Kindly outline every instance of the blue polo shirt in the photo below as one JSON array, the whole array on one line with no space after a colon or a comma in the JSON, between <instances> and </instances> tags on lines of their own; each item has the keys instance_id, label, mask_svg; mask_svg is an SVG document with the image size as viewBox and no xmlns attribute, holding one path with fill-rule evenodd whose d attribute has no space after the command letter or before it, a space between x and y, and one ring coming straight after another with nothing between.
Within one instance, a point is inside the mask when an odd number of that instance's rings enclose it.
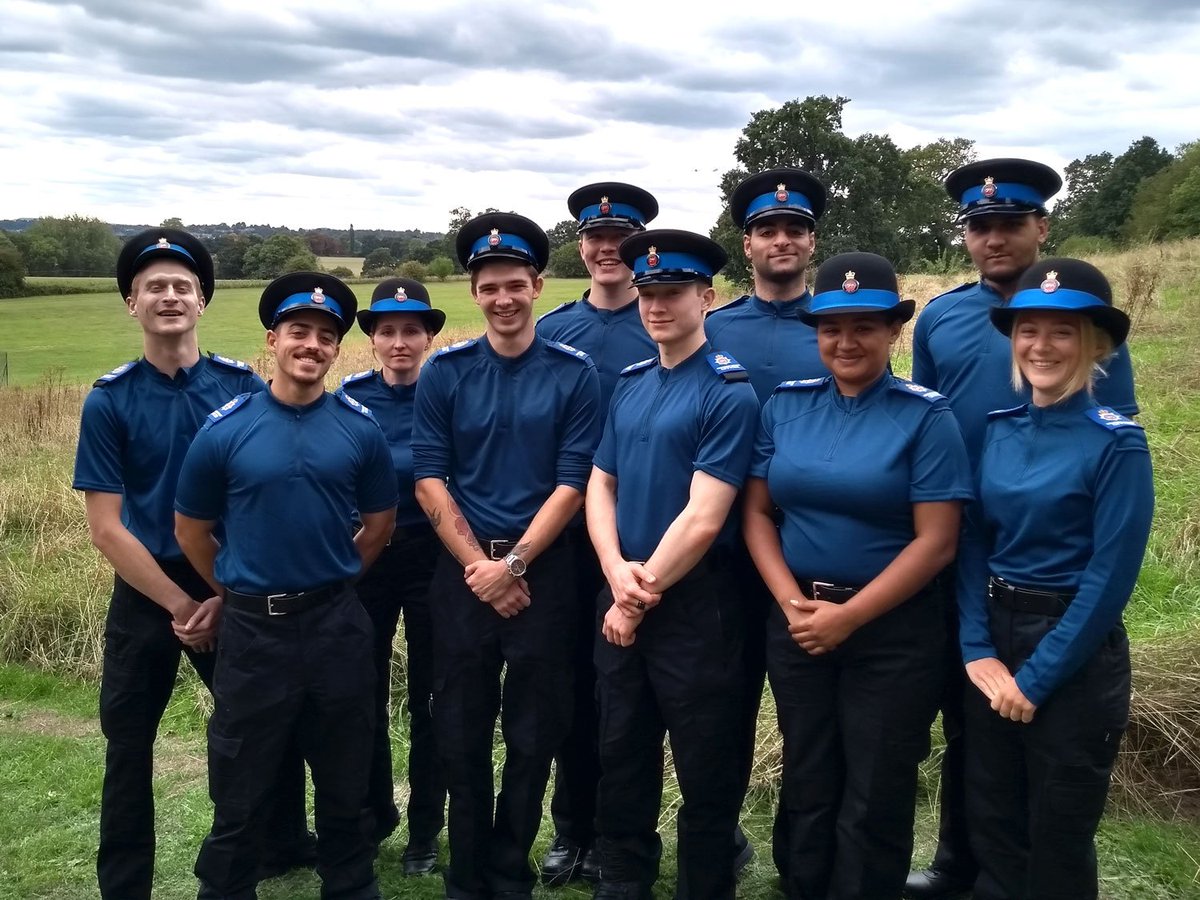
<instances>
[{"instance_id":1,"label":"blue polo shirt","mask_svg":"<svg viewBox=\"0 0 1200 900\"><path fill-rule=\"evenodd\" d=\"M918 317L913 336L913 381L947 396L961 428L970 459L977 462L982 451L988 412L1017 405L1030 400L1029 390L1017 393L1011 382L1011 341L992 325L988 312L992 306L1005 304L1005 300L988 285L979 282L964 285L931 300ZM1104 366L1107 373L1096 380L1095 394L1098 401L1130 417L1137 414L1132 367L1127 347L1123 344Z\"/></svg>"},{"instance_id":2,"label":"blue polo shirt","mask_svg":"<svg viewBox=\"0 0 1200 900\"><path fill-rule=\"evenodd\" d=\"M705 322L706 336L714 348L728 353L746 367L761 406L766 402L777 385L786 380L797 380L824 376L829 373L819 356L816 329L799 320L798 313L806 309L812 296L807 292L794 300L778 303L765 301L754 295L746 295L710 313Z\"/></svg>"},{"instance_id":3,"label":"blue polo shirt","mask_svg":"<svg viewBox=\"0 0 1200 900\"><path fill-rule=\"evenodd\" d=\"M227 537L216 556L215 575L221 584L240 593L263 594L307 591L358 576L362 561L354 545L351 524L357 511L369 514L390 509L398 503L396 479L383 432L368 411L350 397L325 393L311 404L297 407L280 402L268 391L236 398L210 415L188 451L179 478L175 509L189 518L221 521Z\"/></svg>"},{"instance_id":4,"label":"blue polo shirt","mask_svg":"<svg viewBox=\"0 0 1200 900\"><path fill-rule=\"evenodd\" d=\"M1077 593L1064 615L1041 640L1034 654L1015 672L1018 686L1032 703L1040 705L1094 653L1118 623L1137 579L1150 531L1154 500L1151 460L1144 432L1139 425L1097 404L1083 391L1050 408L1027 405L991 414L979 472L979 501L971 506L959 556L958 595L961 643L964 662L997 655L989 629L987 587L989 573L1020 587Z\"/></svg>"},{"instance_id":5,"label":"blue polo shirt","mask_svg":"<svg viewBox=\"0 0 1200 900\"><path fill-rule=\"evenodd\" d=\"M83 406L73 481L74 489L122 495L122 523L153 556L160 560L179 560L183 555L174 537L174 500L179 473L187 450L208 414L239 394L265 390L265 383L244 363L217 356L202 356L194 366L179 370L173 378L162 373L144 358L124 364L96 381Z\"/></svg>"},{"instance_id":6,"label":"blue polo shirt","mask_svg":"<svg viewBox=\"0 0 1200 900\"><path fill-rule=\"evenodd\" d=\"M855 397L841 396L831 376L781 384L764 407L750 475L767 480L770 495L784 515L780 531L784 558L795 577L854 587L864 586L885 569L914 538L913 503L969 500L973 496L969 466L959 430L945 397L886 372L877 382Z\"/></svg>"},{"instance_id":7,"label":"blue polo shirt","mask_svg":"<svg viewBox=\"0 0 1200 900\"><path fill-rule=\"evenodd\" d=\"M389 385L378 370L368 371L346 376L341 385L343 391L367 407L372 413L382 429L387 440L400 494L396 522L398 526L410 526L426 523L427 519L415 498L411 437L417 385Z\"/></svg>"},{"instance_id":8,"label":"blue polo shirt","mask_svg":"<svg viewBox=\"0 0 1200 900\"><path fill-rule=\"evenodd\" d=\"M427 362L418 381L412 440L415 478L447 479L449 490L478 540L520 538L553 491L562 484L584 492L593 453L600 434L600 389L595 366L585 352L536 337L528 349L513 359L496 353L484 336L444 347Z\"/></svg>"},{"instance_id":9,"label":"blue polo shirt","mask_svg":"<svg viewBox=\"0 0 1200 900\"><path fill-rule=\"evenodd\" d=\"M693 473L698 470L740 489L744 480L752 451L758 413L758 401L748 381L729 381L717 370L735 365L726 357L710 362L711 347L707 343L687 359L668 370L655 358L631 366L624 372L616 390L594 465L617 479L616 518L622 553L626 559L646 560L653 554L666 530L688 504Z\"/></svg>"},{"instance_id":10,"label":"blue polo shirt","mask_svg":"<svg viewBox=\"0 0 1200 900\"><path fill-rule=\"evenodd\" d=\"M627 366L657 354L657 348L642 324L637 299L616 310L600 309L589 302L590 289L578 300L565 303L539 317L536 328L538 336L546 340L560 342L584 351L591 357L597 371L600 383L601 421L605 417L621 371Z\"/></svg>"}]
</instances>

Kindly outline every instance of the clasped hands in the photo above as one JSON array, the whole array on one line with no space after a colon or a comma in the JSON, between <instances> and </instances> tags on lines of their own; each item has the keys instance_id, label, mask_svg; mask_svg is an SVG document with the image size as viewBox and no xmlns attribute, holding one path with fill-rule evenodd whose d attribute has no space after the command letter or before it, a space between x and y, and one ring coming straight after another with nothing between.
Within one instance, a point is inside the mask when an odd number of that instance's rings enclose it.
<instances>
[{"instance_id":1,"label":"clasped hands","mask_svg":"<svg viewBox=\"0 0 1200 900\"><path fill-rule=\"evenodd\" d=\"M991 708L1004 718L1017 722L1027 723L1031 722L1037 709L1036 705L1029 701L1017 685L1015 679L1006 666L995 657L986 657L966 663L966 672L971 681L989 700Z\"/></svg>"},{"instance_id":2,"label":"clasped hands","mask_svg":"<svg viewBox=\"0 0 1200 900\"><path fill-rule=\"evenodd\" d=\"M509 573L506 563L502 560L483 559L470 563L464 568L464 579L467 585L483 603L488 603L500 615L505 618L513 617L531 604L529 585L523 577L516 577Z\"/></svg>"},{"instance_id":3,"label":"clasped hands","mask_svg":"<svg viewBox=\"0 0 1200 900\"><path fill-rule=\"evenodd\" d=\"M223 606L223 597L213 595L201 603L189 598L187 603L173 612L172 628L177 638L187 647L197 652L212 652L216 647L216 634Z\"/></svg>"},{"instance_id":4,"label":"clasped hands","mask_svg":"<svg viewBox=\"0 0 1200 900\"><path fill-rule=\"evenodd\" d=\"M647 611L657 606L661 599L661 593L653 590L653 586L657 579L642 563L623 561L606 573L613 599L613 604L605 615L602 625L602 633L609 642L625 648L633 644L637 630Z\"/></svg>"}]
</instances>

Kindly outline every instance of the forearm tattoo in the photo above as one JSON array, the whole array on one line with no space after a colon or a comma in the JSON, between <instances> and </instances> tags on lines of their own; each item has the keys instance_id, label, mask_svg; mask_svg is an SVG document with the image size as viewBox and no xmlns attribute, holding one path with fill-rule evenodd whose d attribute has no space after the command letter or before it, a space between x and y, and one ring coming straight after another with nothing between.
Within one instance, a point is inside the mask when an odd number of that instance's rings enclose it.
<instances>
[{"instance_id":1,"label":"forearm tattoo","mask_svg":"<svg viewBox=\"0 0 1200 900\"><path fill-rule=\"evenodd\" d=\"M451 496L448 506L450 512L454 517L454 524L456 532L466 540L467 546L474 550L482 550L468 523L457 504Z\"/></svg>"}]
</instances>

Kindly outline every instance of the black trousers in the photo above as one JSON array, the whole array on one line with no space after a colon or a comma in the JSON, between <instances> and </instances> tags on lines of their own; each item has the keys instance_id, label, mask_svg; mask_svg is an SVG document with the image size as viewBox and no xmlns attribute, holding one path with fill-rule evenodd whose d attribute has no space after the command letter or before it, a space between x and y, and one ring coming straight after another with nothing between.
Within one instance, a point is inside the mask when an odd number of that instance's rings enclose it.
<instances>
[{"instance_id":1,"label":"black trousers","mask_svg":"<svg viewBox=\"0 0 1200 900\"><path fill-rule=\"evenodd\" d=\"M975 900L1084 900L1097 897L1098 889L1094 836L1101 818L1120 741L1128 722L1130 695L1130 664L1127 636L1119 626L1080 671L1058 688L1038 710L1030 724L1013 723L993 712L982 692L967 683L967 804L972 844L981 867L974 889ZM1038 641L1058 619L991 606L991 631L1002 662L1014 672L1032 653Z\"/></svg>"},{"instance_id":2,"label":"black trousers","mask_svg":"<svg viewBox=\"0 0 1200 900\"><path fill-rule=\"evenodd\" d=\"M171 614L116 576L106 621L104 659L100 693L100 723L107 742L101 805L97 875L101 897L111 900L140 900L151 897L155 851L153 783L153 749L159 725L174 688L181 655L185 655L205 686L212 688L215 653L196 653L180 643L171 628ZM294 746L276 766L276 803L264 826L270 838L280 845L294 844L306 834L303 760ZM157 560L166 575L192 597L200 602L213 594L210 588L185 560Z\"/></svg>"},{"instance_id":3,"label":"black trousers","mask_svg":"<svg viewBox=\"0 0 1200 900\"><path fill-rule=\"evenodd\" d=\"M451 856L444 878L447 897L468 900L527 894L536 882L528 857L539 828L551 761L570 725L572 697L572 636L575 628L574 559L568 539L562 537L531 563L525 577L530 587L531 605L507 620L477 598L464 583L462 566L444 551L439 559L433 579L434 688L433 715L438 750L449 794L448 832ZM499 714L505 751L499 796L493 790L493 734Z\"/></svg>"},{"instance_id":4,"label":"black trousers","mask_svg":"<svg viewBox=\"0 0 1200 900\"><path fill-rule=\"evenodd\" d=\"M731 900L734 896L734 833L741 801L740 732L738 726L744 687L743 651L744 613L728 567L707 559L663 595L662 602L645 616L630 647L612 645L599 632L598 624L613 603L607 585L598 596L595 656L600 713L599 730L601 774L596 820L603 881L635 883L647 888L658 878L661 841L657 829L663 787L664 735L670 736L674 766L684 802L678 814L679 872L676 895L681 900Z\"/></svg>"},{"instance_id":5,"label":"black trousers","mask_svg":"<svg viewBox=\"0 0 1200 900\"><path fill-rule=\"evenodd\" d=\"M768 671L784 742L783 776L780 800L785 831L776 834L774 852L787 898L797 900L895 900L900 897L911 859L918 764L929 754L929 731L940 695L944 636L943 613L936 592L929 588L859 629L834 652L811 656L791 639L783 613L776 604L768 620Z\"/></svg>"},{"instance_id":6,"label":"black trousers","mask_svg":"<svg viewBox=\"0 0 1200 900\"><path fill-rule=\"evenodd\" d=\"M594 821L600 769L597 742L597 726L596 679L593 658L596 628L595 617L596 598L604 583L601 567L584 524L580 522L568 527L575 557L577 616L573 654L575 671L573 713L569 731L554 758L555 774L551 813L556 833L583 848L589 848L594 842Z\"/></svg>"},{"instance_id":7,"label":"black trousers","mask_svg":"<svg viewBox=\"0 0 1200 900\"><path fill-rule=\"evenodd\" d=\"M433 667L432 625L430 616L429 589L441 545L430 525L409 526L397 534L355 587L358 595L374 626L375 696L375 729L366 806L371 816L368 834L381 825L400 821L394 797L389 707L393 650L399 617L403 612L406 653L405 673L410 739L407 772L409 791L407 814L410 841L424 842L435 839L443 827L446 793L438 765L432 719Z\"/></svg>"},{"instance_id":8,"label":"black trousers","mask_svg":"<svg viewBox=\"0 0 1200 900\"><path fill-rule=\"evenodd\" d=\"M209 788L214 807L213 827L202 845L195 867L201 900L254 900L258 836L271 800L273 774L290 741L297 739L312 773L317 841L317 871L321 878L323 899L372 900L378 896L373 870L373 851L361 825L374 723L373 626L352 589L347 589L335 598L304 611L281 616L267 616L226 605L221 623L214 681L215 709L208 728Z\"/></svg>"},{"instance_id":9,"label":"black trousers","mask_svg":"<svg viewBox=\"0 0 1200 900\"><path fill-rule=\"evenodd\" d=\"M739 767L741 782L741 795L743 802L752 776L755 754L758 720L765 684L767 668L766 645L766 623L769 612L775 601L766 587L740 536L732 553L731 564L745 615L745 637L743 653L744 681L738 728L741 736L739 751Z\"/></svg>"}]
</instances>

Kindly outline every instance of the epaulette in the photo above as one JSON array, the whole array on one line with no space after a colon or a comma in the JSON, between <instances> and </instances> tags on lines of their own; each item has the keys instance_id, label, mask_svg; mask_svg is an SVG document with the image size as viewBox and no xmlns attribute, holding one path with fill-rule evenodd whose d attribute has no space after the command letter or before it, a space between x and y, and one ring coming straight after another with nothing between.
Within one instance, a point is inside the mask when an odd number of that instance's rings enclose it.
<instances>
[{"instance_id":1,"label":"epaulette","mask_svg":"<svg viewBox=\"0 0 1200 900\"><path fill-rule=\"evenodd\" d=\"M940 400L946 400L945 396L933 390L906 379L895 377L892 384L893 389L900 391L902 393L910 394L921 397L926 400L932 403Z\"/></svg>"},{"instance_id":2,"label":"epaulette","mask_svg":"<svg viewBox=\"0 0 1200 900\"><path fill-rule=\"evenodd\" d=\"M560 352L586 362L591 362L590 356L584 351L562 342L554 341L546 341L548 346Z\"/></svg>"},{"instance_id":3,"label":"epaulette","mask_svg":"<svg viewBox=\"0 0 1200 900\"><path fill-rule=\"evenodd\" d=\"M468 339L453 343L440 349L434 356L445 356L477 345L479 339Z\"/></svg>"},{"instance_id":4,"label":"epaulette","mask_svg":"<svg viewBox=\"0 0 1200 900\"><path fill-rule=\"evenodd\" d=\"M656 356L629 365L620 371L619 376L627 376L646 369L658 363L658 357Z\"/></svg>"},{"instance_id":5,"label":"epaulette","mask_svg":"<svg viewBox=\"0 0 1200 900\"><path fill-rule=\"evenodd\" d=\"M976 287L979 282L967 282L952 289L944 292L930 299L927 303L932 303L944 297Z\"/></svg>"},{"instance_id":6,"label":"epaulette","mask_svg":"<svg viewBox=\"0 0 1200 900\"><path fill-rule=\"evenodd\" d=\"M125 375L135 367L137 360L133 360L122 364L96 380L93 386L97 387L101 387L111 383Z\"/></svg>"},{"instance_id":7,"label":"epaulette","mask_svg":"<svg viewBox=\"0 0 1200 900\"><path fill-rule=\"evenodd\" d=\"M707 314L706 318L722 312L735 309L747 303L750 298L750 294L746 294L722 306L712 310Z\"/></svg>"},{"instance_id":8,"label":"epaulette","mask_svg":"<svg viewBox=\"0 0 1200 900\"><path fill-rule=\"evenodd\" d=\"M252 395L248 392L236 396L208 415L206 419L206 426L216 423L226 418L242 406Z\"/></svg>"},{"instance_id":9,"label":"epaulette","mask_svg":"<svg viewBox=\"0 0 1200 900\"><path fill-rule=\"evenodd\" d=\"M717 351L707 355L706 359L713 371L721 377L727 383L749 381L749 375L745 368L731 356L721 351Z\"/></svg>"},{"instance_id":10,"label":"epaulette","mask_svg":"<svg viewBox=\"0 0 1200 900\"><path fill-rule=\"evenodd\" d=\"M578 302L578 299L565 302L542 314L536 321L539 322L549 316L572 306Z\"/></svg>"},{"instance_id":11,"label":"epaulette","mask_svg":"<svg viewBox=\"0 0 1200 900\"><path fill-rule=\"evenodd\" d=\"M243 361L237 360L210 352L208 355L211 361L228 368L243 372L251 372L252 368L249 364Z\"/></svg>"},{"instance_id":12,"label":"epaulette","mask_svg":"<svg viewBox=\"0 0 1200 900\"><path fill-rule=\"evenodd\" d=\"M366 380L376 373L372 368L364 371L350 374L344 377L341 382L341 386L344 386Z\"/></svg>"},{"instance_id":13,"label":"epaulette","mask_svg":"<svg viewBox=\"0 0 1200 900\"><path fill-rule=\"evenodd\" d=\"M351 409L371 419L375 419L369 408L346 393L340 388L334 392L335 397L345 405Z\"/></svg>"},{"instance_id":14,"label":"epaulette","mask_svg":"<svg viewBox=\"0 0 1200 900\"><path fill-rule=\"evenodd\" d=\"M1141 424L1108 407L1101 406L1088 409L1085 414L1097 424L1111 431L1127 427L1142 428Z\"/></svg>"},{"instance_id":15,"label":"epaulette","mask_svg":"<svg viewBox=\"0 0 1200 900\"><path fill-rule=\"evenodd\" d=\"M774 392L793 390L809 390L814 389L819 386L827 384L831 376L819 377L795 380L791 380L783 382L774 388Z\"/></svg>"},{"instance_id":16,"label":"epaulette","mask_svg":"<svg viewBox=\"0 0 1200 900\"><path fill-rule=\"evenodd\" d=\"M986 414L989 421L995 419L1007 417L1012 417L1023 414L1027 411L1028 404L1022 404L1014 407L990 411Z\"/></svg>"}]
</instances>

